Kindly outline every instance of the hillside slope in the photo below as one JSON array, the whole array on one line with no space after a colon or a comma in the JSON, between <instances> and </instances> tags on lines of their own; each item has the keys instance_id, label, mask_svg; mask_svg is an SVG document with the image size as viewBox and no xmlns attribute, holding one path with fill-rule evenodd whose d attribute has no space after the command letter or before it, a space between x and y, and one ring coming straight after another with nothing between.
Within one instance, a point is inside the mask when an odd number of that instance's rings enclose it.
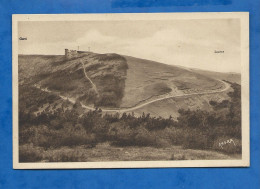
<instances>
[{"instance_id":1,"label":"hillside slope","mask_svg":"<svg viewBox=\"0 0 260 189\"><path fill-rule=\"evenodd\" d=\"M119 107L123 96L127 65L126 61L122 56L115 54L105 54L83 53L71 59L67 59L63 56L45 56L37 55L19 56L19 78L20 84L28 83L32 85L32 84L42 88L48 88L48 90L59 93L59 94L81 102L88 105L110 107ZM93 83L96 87L96 90L93 86Z\"/></svg>"},{"instance_id":2,"label":"hillside slope","mask_svg":"<svg viewBox=\"0 0 260 189\"><path fill-rule=\"evenodd\" d=\"M237 73L225 73L209 71L195 69L191 69L192 72L193 70L193 72L201 74L215 79L224 80L235 83L240 84L241 84L241 74Z\"/></svg>"},{"instance_id":3,"label":"hillside slope","mask_svg":"<svg viewBox=\"0 0 260 189\"><path fill-rule=\"evenodd\" d=\"M87 110L97 107L101 107L104 112L130 112L134 111L136 115L140 115L144 112L149 113L153 116L158 116L167 117L172 116L176 119L180 108L196 110L201 109L209 110L212 108L208 102L212 100L219 102L230 97L226 94L233 89L225 89L225 83L221 81L227 78L234 78L226 74L214 74L215 72L188 69L176 66L172 66L148 60L115 54L82 53L71 59L67 59L63 56L29 55L19 55L19 85L23 86L26 85L35 86L45 91L48 91L55 95L68 100L81 106ZM239 76L234 77L239 83ZM45 106L51 106L48 102Z\"/></svg>"},{"instance_id":4,"label":"hillside slope","mask_svg":"<svg viewBox=\"0 0 260 189\"><path fill-rule=\"evenodd\" d=\"M126 58L128 66L127 74L127 78L125 82L125 88L124 97L122 101L121 107L131 107L139 103L147 100L152 99L164 94L176 95L185 94L196 93L221 89L224 87L223 83L217 80L205 75L187 70L176 66L172 66L152 61L126 56L123 56Z\"/></svg>"}]
</instances>

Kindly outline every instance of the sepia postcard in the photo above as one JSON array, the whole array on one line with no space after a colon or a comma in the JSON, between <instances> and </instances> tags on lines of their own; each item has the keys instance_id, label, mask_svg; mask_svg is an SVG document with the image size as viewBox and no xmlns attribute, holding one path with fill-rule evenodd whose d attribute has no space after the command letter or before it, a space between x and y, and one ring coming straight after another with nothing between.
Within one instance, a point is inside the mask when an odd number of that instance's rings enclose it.
<instances>
[{"instance_id":1,"label":"sepia postcard","mask_svg":"<svg viewBox=\"0 0 260 189\"><path fill-rule=\"evenodd\" d=\"M13 169L63 169L86 168L141 168L164 167L245 167L250 165L249 124L249 12L235 12L233 13L181 13L93 14L13 15L12 30L13 57L12 61L13 75Z\"/></svg>"}]
</instances>

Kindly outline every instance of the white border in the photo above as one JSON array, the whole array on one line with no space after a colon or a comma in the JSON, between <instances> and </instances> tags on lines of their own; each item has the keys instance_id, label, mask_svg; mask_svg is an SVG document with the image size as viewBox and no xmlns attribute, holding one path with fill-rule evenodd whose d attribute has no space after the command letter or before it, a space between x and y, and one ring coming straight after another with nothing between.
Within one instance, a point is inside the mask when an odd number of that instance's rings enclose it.
<instances>
[{"instance_id":1,"label":"white border","mask_svg":"<svg viewBox=\"0 0 260 189\"><path fill-rule=\"evenodd\" d=\"M97 168L144 168L167 167L246 167L250 166L250 162L249 123L249 12L229 12L221 13L216 13L136 13L106 14L46 14L38 14L32 15L28 14L12 15L12 64L13 80L12 84L13 90L13 169L54 169ZM155 20L200 19L227 19L230 18L238 18L241 22L241 73L242 123L242 160L189 160L167 161L128 161L90 162L42 163L19 163L18 156L19 151L18 138L18 21L78 21L103 20L107 21L118 20Z\"/></svg>"}]
</instances>

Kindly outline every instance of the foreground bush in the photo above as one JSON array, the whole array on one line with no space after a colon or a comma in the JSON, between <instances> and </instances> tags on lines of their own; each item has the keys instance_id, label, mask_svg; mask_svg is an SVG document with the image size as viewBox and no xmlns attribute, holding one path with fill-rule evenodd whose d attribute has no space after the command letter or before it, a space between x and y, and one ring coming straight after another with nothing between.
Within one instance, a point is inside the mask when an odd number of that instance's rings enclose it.
<instances>
[{"instance_id":1,"label":"foreground bush","mask_svg":"<svg viewBox=\"0 0 260 189\"><path fill-rule=\"evenodd\" d=\"M113 128L110 131L109 135L112 141L112 145L121 146L138 146L142 147L146 146L161 147L168 146L170 145L169 141L167 141L162 138L157 136L155 132L151 132L144 127L142 126L132 129L131 128L127 126L123 126L121 127L117 124L115 124Z\"/></svg>"},{"instance_id":2,"label":"foreground bush","mask_svg":"<svg viewBox=\"0 0 260 189\"><path fill-rule=\"evenodd\" d=\"M68 149L64 149L63 148L56 150L52 150L44 154L44 159L48 160L50 162L86 162L88 159L88 157L86 153L79 151L81 150Z\"/></svg>"},{"instance_id":3,"label":"foreground bush","mask_svg":"<svg viewBox=\"0 0 260 189\"><path fill-rule=\"evenodd\" d=\"M20 146L19 149L19 162L37 162L42 160L42 150L38 148L34 148L33 145L23 145L25 146Z\"/></svg>"},{"instance_id":4,"label":"foreground bush","mask_svg":"<svg viewBox=\"0 0 260 189\"><path fill-rule=\"evenodd\" d=\"M21 145L19 148L19 162L23 163L30 162L84 162L88 160L88 154L83 150L86 149L86 146L82 146L80 149L75 149L66 147L62 147L57 149L52 149L44 150L44 148L35 146L31 144L27 144L25 145Z\"/></svg>"},{"instance_id":5,"label":"foreground bush","mask_svg":"<svg viewBox=\"0 0 260 189\"><path fill-rule=\"evenodd\" d=\"M81 125L74 126L69 124L63 124L68 126L65 127L65 126L61 129L56 130L48 127L44 125L41 125L36 127L32 127L26 130L30 135L27 134L26 136L31 136L23 143L31 143L37 146L42 147L45 149L52 148L56 148L64 146L68 146L70 147L80 145L87 145L91 147L95 146L97 142L94 134L87 133ZM24 133L26 133L25 130Z\"/></svg>"},{"instance_id":6,"label":"foreground bush","mask_svg":"<svg viewBox=\"0 0 260 189\"><path fill-rule=\"evenodd\" d=\"M80 114L75 109L69 110L62 107L52 113L48 112L43 112L38 115L34 115L33 112L19 111L19 145L32 144L45 150L50 149L59 149L64 147L85 146L92 148L98 143L107 142L116 146L135 146L144 147L148 146L160 148L165 148L172 145L179 145L191 149L215 150L227 153L241 153L241 126L239 86L233 85L234 92L229 93L231 100L219 102L210 101L214 111L208 111L198 110L194 111L179 109L178 123L171 118L153 117L148 114L143 113L141 116L137 117L133 114L103 114L101 109L96 108L96 110L79 115ZM30 151L30 149L26 149L21 152L20 158L24 161L39 161L41 158L39 151ZM59 155L52 161L74 161L71 156L67 154L62 155L63 152L57 152ZM220 143L231 138L236 145L227 144L222 148L218 147Z\"/></svg>"},{"instance_id":7,"label":"foreground bush","mask_svg":"<svg viewBox=\"0 0 260 189\"><path fill-rule=\"evenodd\" d=\"M208 149L210 145L210 137L207 136L205 132L204 134L202 131L195 129L187 129L185 135L184 134L183 146L184 148L197 149Z\"/></svg>"}]
</instances>

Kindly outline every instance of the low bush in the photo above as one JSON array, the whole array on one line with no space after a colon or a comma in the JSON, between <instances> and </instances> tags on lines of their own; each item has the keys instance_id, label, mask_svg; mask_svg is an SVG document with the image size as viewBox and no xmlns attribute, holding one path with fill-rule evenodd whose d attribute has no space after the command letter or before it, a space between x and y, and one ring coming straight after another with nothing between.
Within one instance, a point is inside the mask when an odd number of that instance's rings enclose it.
<instances>
[{"instance_id":1,"label":"low bush","mask_svg":"<svg viewBox=\"0 0 260 189\"><path fill-rule=\"evenodd\" d=\"M162 139L166 140L167 142L168 143L172 145L179 145L183 144L184 139L186 138L185 135L187 133L183 132L183 128L173 127L169 127L165 128L166 129L156 131L156 135Z\"/></svg>"},{"instance_id":2,"label":"low bush","mask_svg":"<svg viewBox=\"0 0 260 189\"><path fill-rule=\"evenodd\" d=\"M133 139L134 135L134 131L128 126L126 125L122 122L115 122L117 123L112 123L109 129L108 134L109 137L112 142L112 145L121 146L130 146L134 145L134 141Z\"/></svg>"},{"instance_id":3,"label":"low bush","mask_svg":"<svg viewBox=\"0 0 260 189\"><path fill-rule=\"evenodd\" d=\"M27 144L25 145L21 145L19 148L19 162L23 163L30 162L86 162L88 159L88 155L85 150L86 147L89 147L87 146L83 146L83 148L76 149L64 147L45 150L43 148L35 146L31 144Z\"/></svg>"},{"instance_id":4,"label":"low bush","mask_svg":"<svg viewBox=\"0 0 260 189\"><path fill-rule=\"evenodd\" d=\"M42 160L42 150L38 149L33 147L33 145L23 145L19 147L19 162L37 162Z\"/></svg>"},{"instance_id":5,"label":"low bush","mask_svg":"<svg viewBox=\"0 0 260 189\"><path fill-rule=\"evenodd\" d=\"M53 150L49 152L49 153L45 155L44 159L48 160L50 162L86 162L87 160L87 154L82 153L80 150L71 150L62 149L58 150Z\"/></svg>"},{"instance_id":6,"label":"low bush","mask_svg":"<svg viewBox=\"0 0 260 189\"><path fill-rule=\"evenodd\" d=\"M108 142L112 145L119 146L137 146L144 147L148 146L162 148L174 145L179 145L191 149L214 150L226 153L241 153L241 120L239 120L240 105L237 101L239 89L235 89L233 93L230 93L231 101L218 103L213 101L211 103L215 111L206 111L198 110L194 111L188 110L179 110L178 123L171 118L153 117L144 113L140 116L136 117L134 113L130 114L123 113L122 115L116 114L103 114L101 109L93 110L81 115L75 110L77 105L71 110L61 108L51 113L47 112L43 112L36 116L32 112L20 111L19 114L19 141L20 145L32 143L35 146L41 147L43 150L50 149L57 149L65 147L82 146L94 147L97 143ZM23 150L20 155L21 161L39 161L41 158L37 151ZM64 155L59 155L54 161L72 161L73 159ZM229 139L233 139L233 142L218 146Z\"/></svg>"},{"instance_id":7,"label":"low bush","mask_svg":"<svg viewBox=\"0 0 260 189\"><path fill-rule=\"evenodd\" d=\"M109 134L110 138L113 142L112 141L112 145L119 146L146 146L161 147L165 147L170 145L170 141L160 136L158 136L156 132L151 132L144 127L145 126L140 126L137 128L131 128L128 126L122 124L122 125L115 123L110 129Z\"/></svg>"},{"instance_id":8,"label":"low bush","mask_svg":"<svg viewBox=\"0 0 260 189\"><path fill-rule=\"evenodd\" d=\"M184 154L180 155L175 155L174 152L171 156L170 160L186 160L187 159L185 155Z\"/></svg>"},{"instance_id":9,"label":"low bush","mask_svg":"<svg viewBox=\"0 0 260 189\"><path fill-rule=\"evenodd\" d=\"M31 135L26 135L30 137L23 143L28 142L26 143L30 142L37 146L42 147L46 150L47 149L52 148L56 148L64 146L68 146L87 145L94 147L97 143L96 138L94 134L87 133L84 128L80 125L74 126L69 124L65 124L66 126L65 125L62 129L56 130L54 127L53 129L43 125L36 127L31 128L26 132L30 134Z\"/></svg>"},{"instance_id":10,"label":"low bush","mask_svg":"<svg viewBox=\"0 0 260 189\"><path fill-rule=\"evenodd\" d=\"M140 127L136 130L135 131L134 135L135 135L133 139L134 145L139 146L158 146L159 144L157 143L156 136L154 133L148 131L148 130L141 126L142 127Z\"/></svg>"},{"instance_id":11,"label":"low bush","mask_svg":"<svg viewBox=\"0 0 260 189\"><path fill-rule=\"evenodd\" d=\"M187 134L184 135L183 146L184 148L195 149L208 149L210 146L210 137L207 136L205 132L204 134L202 131L195 129L187 129L187 130L183 132Z\"/></svg>"}]
</instances>

